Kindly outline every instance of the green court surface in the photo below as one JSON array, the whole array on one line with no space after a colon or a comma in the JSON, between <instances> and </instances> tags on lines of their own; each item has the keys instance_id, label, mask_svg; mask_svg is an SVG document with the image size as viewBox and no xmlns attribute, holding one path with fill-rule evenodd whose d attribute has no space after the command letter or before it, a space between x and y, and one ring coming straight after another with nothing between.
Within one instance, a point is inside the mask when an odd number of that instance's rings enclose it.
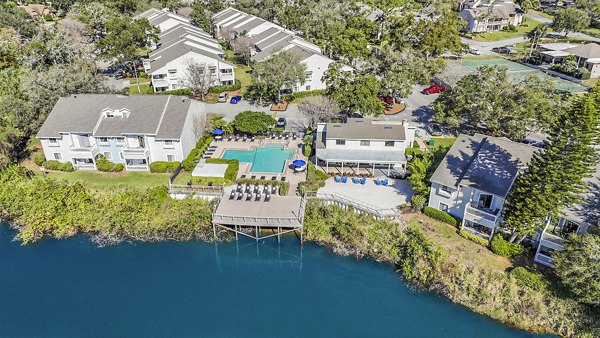
<instances>
[{"instance_id":1,"label":"green court surface","mask_svg":"<svg viewBox=\"0 0 600 338\"><path fill-rule=\"evenodd\" d=\"M496 65L506 67L508 70L509 76L516 81L518 81L523 78L532 75L536 75L543 79L550 79L555 83L556 89L568 91L574 93L586 92L588 88L582 85L554 76L547 74L540 70L515 62L500 58L495 59L468 60L464 59L456 62L466 74L474 73L480 66L492 66Z\"/></svg>"}]
</instances>

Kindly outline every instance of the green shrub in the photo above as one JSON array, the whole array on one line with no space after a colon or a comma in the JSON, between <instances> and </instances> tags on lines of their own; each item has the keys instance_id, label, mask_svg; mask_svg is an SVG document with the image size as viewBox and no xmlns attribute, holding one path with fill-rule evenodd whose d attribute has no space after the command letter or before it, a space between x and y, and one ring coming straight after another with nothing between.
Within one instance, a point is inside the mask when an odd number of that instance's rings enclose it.
<instances>
[{"instance_id":1,"label":"green shrub","mask_svg":"<svg viewBox=\"0 0 600 338\"><path fill-rule=\"evenodd\" d=\"M591 73L585 68L580 68L576 71L575 76L576 77L580 79L585 80L586 80L590 79L591 75Z\"/></svg>"},{"instance_id":2,"label":"green shrub","mask_svg":"<svg viewBox=\"0 0 600 338\"><path fill-rule=\"evenodd\" d=\"M486 247L489 245L489 241L466 230L460 230L458 233L460 236L476 243Z\"/></svg>"},{"instance_id":3,"label":"green shrub","mask_svg":"<svg viewBox=\"0 0 600 338\"><path fill-rule=\"evenodd\" d=\"M410 202L412 206L415 211L420 212L423 208L427 200L428 199L424 196L415 194L416 195L413 195Z\"/></svg>"},{"instance_id":4,"label":"green shrub","mask_svg":"<svg viewBox=\"0 0 600 338\"><path fill-rule=\"evenodd\" d=\"M184 89L178 89L166 91L159 92L155 92L154 94L163 95L174 95L189 96L190 94L190 89L186 88L182 88Z\"/></svg>"},{"instance_id":5,"label":"green shrub","mask_svg":"<svg viewBox=\"0 0 600 338\"><path fill-rule=\"evenodd\" d=\"M542 274L533 272L523 267L516 267L510 272L510 276L514 279L517 284L523 287L528 287L535 290L540 291L545 291L548 287L548 282Z\"/></svg>"},{"instance_id":6,"label":"green shrub","mask_svg":"<svg viewBox=\"0 0 600 338\"><path fill-rule=\"evenodd\" d=\"M121 163L113 163L107 160L103 155L99 155L98 159L96 160L96 164L97 170L105 172L120 172L124 170L124 165Z\"/></svg>"},{"instance_id":7,"label":"green shrub","mask_svg":"<svg viewBox=\"0 0 600 338\"><path fill-rule=\"evenodd\" d=\"M422 155L425 153L421 150L417 148L406 148L405 153L406 156L411 155L417 156Z\"/></svg>"},{"instance_id":8,"label":"green shrub","mask_svg":"<svg viewBox=\"0 0 600 338\"><path fill-rule=\"evenodd\" d=\"M155 161L157 162L152 162L150 165L150 172L155 173L171 173L175 171L178 168L180 163L175 161L174 162L162 161Z\"/></svg>"},{"instance_id":9,"label":"green shrub","mask_svg":"<svg viewBox=\"0 0 600 338\"><path fill-rule=\"evenodd\" d=\"M317 177L321 180L327 180L329 178L327 174L326 173L319 170L315 170L315 173ZM314 164L313 165L314 167Z\"/></svg>"},{"instance_id":10,"label":"green shrub","mask_svg":"<svg viewBox=\"0 0 600 338\"><path fill-rule=\"evenodd\" d=\"M460 225L462 220L461 219L443 211L430 207L425 207L423 213L428 216L439 221L452 225L458 228Z\"/></svg>"},{"instance_id":11,"label":"green shrub","mask_svg":"<svg viewBox=\"0 0 600 338\"><path fill-rule=\"evenodd\" d=\"M184 161L181 162L185 170L189 172L193 171L197 161L201 160L202 156L204 152L209 146L213 140L213 137L209 134L205 133L196 143L196 147L190 152Z\"/></svg>"},{"instance_id":12,"label":"green shrub","mask_svg":"<svg viewBox=\"0 0 600 338\"><path fill-rule=\"evenodd\" d=\"M413 141L412 148L419 149L420 149L420 145L419 145L418 141L414 140L416 141Z\"/></svg>"},{"instance_id":13,"label":"green shrub","mask_svg":"<svg viewBox=\"0 0 600 338\"><path fill-rule=\"evenodd\" d=\"M232 182L236 180L239 169L239 160L233 159L226 159L212 158L206 160L206 163L217 164L227 164L228 166L225 172L225 177L224 175L225 180Z\"/></svg>"},{"instance_id":14,"label":"green shrub","mask_svg":"<svg viewBox=\"0 0 600 338\"><path fill-rule=\"evenodd\" d=\"M219 177L192 177L191 180L192 184L196 185L209 186L222 186L231 185L233 181L226 180L225 178Z\"/></svg>"},{"instance_id":15,"label":"green shrub","mask_svg":"<svg viewBox=\"0 0 600 338\"><path fill-rule=\"evenodd\" d=\"M195 162L198 158L199 157L199 153L198 149L194 148L182 163L183 166L185 171L192 172L195 167L196 163Z\"/></svg>"},{"instance_id":16,"label":"green shrub","mask_svg":"<svg viewBox=\"0 0 600 338\"><path fill-rule=\"evenodd\" d=\"M68 172L73 172L75 169L72 164L72 163L68 162L62 163L56 160L50 160L42 163L42 165L45 169L52 170Z\"/></svg>"},{"instance_id":17,"label":"green shrub","mask_svg":"<svg viewBox=\"0 0 600 338\"><path fill-rule=\"evenodd\" d=\"M513 243L507 242L501 234L497 233L493 238L490 244L491 250L498 255L505 257L513 257L520 254L524 253L524 247L520 244Z\"/></svg>"},{"instance_id":18,"label":"green shrub","mask_svg":"<svg viewBox=\"0 0 600 338\"><path fill-rule=\"evenodd\" d=\"M240 89L241 87L241 81L239 80L235 80L235 83L231 85L221 85L212 87L209 89L209 93L218 94L222 92L229 91L235 91Z\"/></svg>"},{"instance_id":19,"label":"green shrub","mask_svg":"<svg viewBox=\"0 0 600 338\"><path fill-rule=\"evenodd\" d=\"M39 166L42 166L46 159L44 155L38 155L34 157L34 163Z\"/></svg>"}]
</instances>

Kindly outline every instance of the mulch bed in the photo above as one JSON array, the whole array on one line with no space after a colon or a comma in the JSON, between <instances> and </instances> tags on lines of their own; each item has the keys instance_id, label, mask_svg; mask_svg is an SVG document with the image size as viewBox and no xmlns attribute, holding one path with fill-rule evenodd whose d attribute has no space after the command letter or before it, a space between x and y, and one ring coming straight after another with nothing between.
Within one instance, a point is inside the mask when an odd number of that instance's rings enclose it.
<instances>
[{"instance_id":1,"label":"mulch bed","mask_svg":"<svg viewBox=\"0 0 600 338\"><path fill-rule=\"evenodd\" d=\"M384 110L384 114L387 115L393 115L398 113L401 112L406 109L406 104L404 103L398 103L400 104L396 104L390 109L388 109Z\"/></svg>"},{"instance_id":2,"label":"mulch bed","mask_svg":"<svg viewBox=\"0 0 600 338\"><path fill-rule=\"evenodd\" d=\"M286 102L282 102L278 104L272 104L270 110L273 111L284 111L287 109L288 103Z\"/></svg>"}]
</instances>

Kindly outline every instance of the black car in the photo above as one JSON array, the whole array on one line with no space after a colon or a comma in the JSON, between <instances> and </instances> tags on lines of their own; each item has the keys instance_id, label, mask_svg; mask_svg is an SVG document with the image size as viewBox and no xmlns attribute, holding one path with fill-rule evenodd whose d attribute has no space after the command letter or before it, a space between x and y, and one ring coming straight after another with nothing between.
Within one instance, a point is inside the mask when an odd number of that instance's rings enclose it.
<instances>
[{"instance_id":1,"label":"black car","mask_svg":"<svg viewBox=\"0 0 600 338\"><path fill-rule=\"evenodd\" d=\"M443 132L440 125L436 123L430 123L428 127L429 131L429 133L433 136L442 136L443 134Z\"/></svg>"},{"instance_id":2,"label":"black car","mask_svg":"<svg viewBox=\"0 0 600 338\"><path fill-rule=\"evenodd\" d=\"M285 129L286 125L286 119L282 117L281 117L279 118L278 119L276 125L277 128L280 128Z\"/></svg>"},{"instance_id":3,"label":"black car","mask_svg":"<svg viewBox=\"0 0 600 338\"><path fill-rule=\"evenodd\" d=\"M511 52L510 48L506 47L494 47L493 49L492 47L492 52L498 53L501 54L510 54Z\"/></svg>"}]
</instances>

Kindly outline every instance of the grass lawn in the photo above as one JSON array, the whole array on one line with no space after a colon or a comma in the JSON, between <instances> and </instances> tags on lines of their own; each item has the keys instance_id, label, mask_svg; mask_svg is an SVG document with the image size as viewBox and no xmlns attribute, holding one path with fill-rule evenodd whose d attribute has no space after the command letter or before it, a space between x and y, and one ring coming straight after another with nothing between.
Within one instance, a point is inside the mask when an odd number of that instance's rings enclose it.
<instances>
[{"instance_id":1,"label":"grass lawn","mask_svg":"<svg viewBox=\"0 0 600 338\"><path fill-rule=\"evenodd\" d=\"M129 81L131 85L139 83L148 83L150 82L150 78L146 77L141 77L137 79L133 78L129 78Z\"/></svg>"},{"instance_id":2,"label":"grass lawn","mask_svg":"<svg viewBox=\"0 0 600 338\"><path fill-rule=\"evenodd\" d=\"M453 145L456 139L455 137L433 137L430 139L434 140L434 145L432 146L427 146L431 149L435 149L440 147L445 146L449 147Z\"/></svg>"},{"instance_id":3,"label":"grass lawn","mask_svg":"<svg viewBox=\"0 0 600 338\"><path fill-rule=\"evenodd\" d=\"M553 16L552 15L541 11L533 10L529 12L532 14L534 14L548 19L553 20Z\"/></svg>"},{"instance_id":4,"label":"grass lawn","mask_svg":"<svg viewBox=\"0 0 600 338\"><path fill-rule=\"evenodd\" d=\"M536 27L542 23L535 20L525 17L523 20L523 24L517 27L516 26L516 30L511 32L507 31L500 31L485 33L480 33L473 36L474 41L488 42L497 41L520 37L524 36L528 32L532 30Z\"/></svg>"},{"instance_id":5,"label":"grass lawn","mask_svg":"<svg viewBox=\"0 0 600 338\"><path fill-rule=\"evenodd\" d=\"M596 78L593 79L583 80L583 84L586 86L591 87L595 86L600 80L600 79Z\"/></svg>"},{"instance_id":6,"label":"grass lawn","mask_svg":"<svg viewBox=\"0 0 600 338\"><path fill-rule=\"evenodd\" d=\"M599 38L600 38L600 29L596 28L591 28L591 27L583 31L583 33Z\"/></svg>"},{"instance_id":7,"label":"grass lawn","mask_svg":"<svg viewBox=\"0 0 600 338\"><path fill-rule=\"evenodd\" d=\"M252 82L252 78L250 74L248 72L251 68L245 65L241 64L236 64L235 67L235 79L240 81L241 85L241 94L244 95L246 89Z\"/></svg>"},{"instance_id":8,"label":"grass lawn","mask_svg":"<svg viewBox=\"0 0 600 338\"><path fill-rule=\"evenodd\" d=\"M473 266L502 273L513 266L510 260L492 253L488 248L473 242L462 237L457 234L457 229L450 225L437 221L422 214L404 214L404 218L408 221L409 226L417 228L423 231L427 237L431 239L436 245L445 249L448 259L455 260L466 266Z\"/></svg>"},{"instance_id":9,"label":"grass lawn","mask_svg":"<svg viewBox=\"0 0 600 338\"><path fill-rule=\"evenodd\" d=\"M104 173L104 172L78 170L70 173L64 172L51 172L47 176L58 179L64 179L73 182L83 182L87 187L94 188L99 188L128 187L139 189L145 189L154 187L167 185L170 174L160 174L145 172Z\"/></svg>"},{"instance_id":10,"label":"grass lawn","mask_svg":"<svg viewBox=\"0 0 600 338\"><path fill-rule=\"evenodd\" d=\"M130 95L135 94L152 94L153 92L153 88L149 85L151 84L141 84L140 86L139 84L140 90L138 90L138 85L133 85L129 87L129 93Z\"/></svg>"}]
</instances>

